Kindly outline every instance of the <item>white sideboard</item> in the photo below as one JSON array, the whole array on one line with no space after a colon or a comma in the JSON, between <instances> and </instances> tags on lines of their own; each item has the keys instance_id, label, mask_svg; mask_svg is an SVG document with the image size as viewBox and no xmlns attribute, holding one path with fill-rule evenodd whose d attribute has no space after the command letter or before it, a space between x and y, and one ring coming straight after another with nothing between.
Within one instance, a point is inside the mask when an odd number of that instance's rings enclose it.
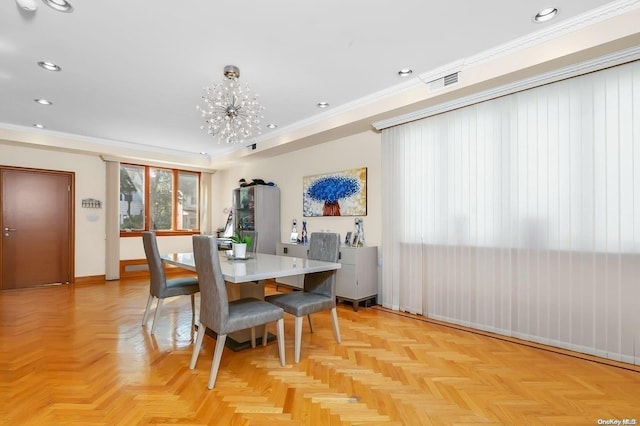
<instances>
[{"instance_id":1,"label":"white sideboard","mask_svg":"<svg viewBox=\"0 0 640 426\"><path fill-rule=\"evenodd\" d=\"M377 247L357 247L341 246L339 260L343 267L336 272L336 294L338 301L344 300L352 302L354 310L358 309L360 302L365 302L366 307L371 300L375 300L377 296L378 277L377 272ZM276 254L286 256L302 258L307 258L308 246L294 243L276 243ZM302 289L303 285L304 275L276 278L276 283Z\"/></svg>"}]
</instances>

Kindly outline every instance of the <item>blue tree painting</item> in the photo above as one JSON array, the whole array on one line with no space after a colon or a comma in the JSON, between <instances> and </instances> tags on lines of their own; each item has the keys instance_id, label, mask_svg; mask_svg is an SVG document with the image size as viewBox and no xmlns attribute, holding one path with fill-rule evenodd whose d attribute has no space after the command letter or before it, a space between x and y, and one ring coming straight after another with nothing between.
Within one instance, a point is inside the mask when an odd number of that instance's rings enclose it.
<instances>
[{"instance_id":1,"label":"blue tree painting","mask_svg":"<svg viewBox=\"0 0 640 426\"><path fill-rule=\"evenodd\" d=\"M366 214L366 167L347 171L324 175L305 177L303 182L304 190L304 201L303 212L304 216L327 216L356 215L360 216Z\"/></svg>"}]
</instances>

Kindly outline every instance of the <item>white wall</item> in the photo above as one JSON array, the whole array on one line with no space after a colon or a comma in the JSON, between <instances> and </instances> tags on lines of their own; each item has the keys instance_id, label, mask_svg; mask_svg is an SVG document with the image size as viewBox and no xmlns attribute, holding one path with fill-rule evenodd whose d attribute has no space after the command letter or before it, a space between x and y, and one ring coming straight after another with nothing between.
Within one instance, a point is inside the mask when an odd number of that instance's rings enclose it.
<instances>
[{"instance_id":1,"label":"white wall","mask_svg":"<svg viewBox=\"0 0 640 426\"><path fill-rule=\"evenodd\" d=\"M293 219L297 219L300 232L302 220L306 219L309 233L324 230L340 233L342 237L354 228L354 217L316 217L302 218L303 192L302 188L304 176L328 173L362 167L367 167L367 215L363 217L366 246L381 245L381 135L373 131L369 131L320 145L265 159L249 161L243 166L216 173L213 184L218 200L214 200L213 217L213 224L216 228L225 224L227 216L222 209L231 206L232 190L238 187L239 179L244 178L248 181L257 178L276 183L281 193L281 241L288 241Z\"/></svg>"},{"instance_id":2,"label":"white wall","mask_svg":"<svg viewBox=\"0 0 640 426\"><path fill-rule=\"evenodd\" d=\"M104 209L87 209L81 207L81 199L86 198L94 198L105 202L105 167L103 161L97 156L71 153L10 145L6 145L0 140L0 165L63 171L75 173L75 277L103 275L105 270L105 228Z\"/></svg>"},{"instance_id":3,"label":"white wall","mask_svg":"<svg viewBox=\"0 0 640 426\"><path fill-rule=\"evenodd\" d=\"M295 218L301 227L302 215L302 180L304 176L327 173L361 167L367 167L367 215L363 216L366 245L381 245L381 135L371 131L344 138L321 145L270 158L253 161L249 158L246 164L240 167L215 173L212 180L212 223L214 227L225 225L227 215L222 209L230 207L232 190L237 187L239 178L251 179L258 178L275 182L281 190L281 239L287 242L291 228L291 220ZM75 172L75 277L102 275L105 273L105 228L104 209L83 209L80 202L84 198L94 198L104 201L106 192L105 165L98 155L89 155L21 146L0 140L0 165L25 167ZM328 230L344 235L353 229L353 217L307 218L309 232ZM120 259L142 259L145 255L140 237L122 237L120 241ZM161 251L191 251L191 237L180 236L176 237L160 237L158 243Z\"/></svg>"}]
</instances>

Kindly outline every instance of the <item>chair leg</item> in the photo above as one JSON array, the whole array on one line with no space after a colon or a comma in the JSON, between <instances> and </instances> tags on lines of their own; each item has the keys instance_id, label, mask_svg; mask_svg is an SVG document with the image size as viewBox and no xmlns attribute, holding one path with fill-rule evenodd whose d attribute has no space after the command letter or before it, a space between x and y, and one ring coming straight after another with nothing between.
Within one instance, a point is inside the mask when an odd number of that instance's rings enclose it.
<instances>
[{"instance_id":1,"label":"chair leg","mask_svg":"<svg viewBox=\"0 0 640 426\"><path fill-rule=\"evenodd\" d=\"M265 346L267 346L268 335L267 328L267 324L265 324L264 327L262 337L263 348Z\"/></svg>"},{"instance_id":2,"label":"chair leg","mask_svg":"<svg viewBox=\"0 0 640 426\"><path fill-rule=\"evenodd\" d=\"M161 309L162 305L163 299L158 299L158 300L152 326L151 333L152 335L155 334L155 331L160 314Z\"/></svg>"},{"instance_id":3,"label":"chair leg","mask_svg":"<svg viewBox=\"0 0 640 426\"><path fill-rule=\"evenodd\" d=\"M153 295L149 294L148 300L146 306L143 316L142 322L142 326L144 326L146 324L150 310L150 308L154 298Z\"/></svg>"},{"instance_id":4,"label":"chair leg","mask_svg":"<svg viewBox=\"0 0 640 426\"><path fill-rule=\"evenodd\" d=\"M310 328L311 333L313 333L313 331L314 333L312 320L310 315L311 314L307 315L308 321Z\"/></svg>"},{"instance_id":5,"label":"chair leg","mask_svg":"<svg viewBox=\"0 0 640 426\"><path fill-rule=\"evenodd\" d=\"M277 321L277 335L278 347L279 351L280 365L284 367L285 365L285 353L284 330L284 319L282 318ZM264 339L266 342L266 326L265 329L265 335Z\"/></svg>"},{"instance_id":6,"label":"chair leg","mask_svg":"<svg viewBox=\"0 0 640 426\"><path fill-rule=\"evenodd\" d=\"M216 343L211 370L208 383L208 389L213 389L216 380L219 367L227 335L221 335L219 334L216 339Z\"/></svg>"},{"instance_id":7,"label":"chair leg","mask_svg":"<svg viewBox=\"0 0 640 426\"><path fill-rule=\"evenodd\" d=\"M251 348L255 348L256 346L256 338L255 327L251 327L250 331L251 339Z\"/></svg>"},{"instance_id":8,"label":"chair leg","mask_svg":"<svg viewBox=\"0 0 640 426\"><path fill-rule=\"evenodd\" d=\"M195 319L195 294L191 294L191 300L192 318L192 325L194 325L196 324Z\"/></svg>"},{"instance_id":9,"label":"chair leg","mask_svg":"<svg viewBox=\"0 0 640 426\"><path fill-rule=\"evenodd\" d=\"M205 334L206 328L205 326L199 323L198 326L198 330L191 359L189 368L194 369L196 365L197 359L202 346L203 338Z\"/></svg>"},{"instance_id":10,"label":"chair leg","mask_svg":"<svg viewBox=\"0 0 640 426\"><path fill-rule=\"evenodd\" d=\"M303 317L295 317L295 326L294 330L295 334L294 347L294 359L295 363L299 363L300 358L301 344L302 329L302 325Z\"/></svg>"},{"instance_id":11,"label":"chair leg","mask_svg":"<svg viewBox=\"0 0 640 426\"><path fill-rule=\"evenodd\" d=\"M331 309L331 314L333 322L333 329L335 338L338 343L341 343L341 339L338 321L337 312L336 308L335 307Z\"/></svg>"}]
</instances>

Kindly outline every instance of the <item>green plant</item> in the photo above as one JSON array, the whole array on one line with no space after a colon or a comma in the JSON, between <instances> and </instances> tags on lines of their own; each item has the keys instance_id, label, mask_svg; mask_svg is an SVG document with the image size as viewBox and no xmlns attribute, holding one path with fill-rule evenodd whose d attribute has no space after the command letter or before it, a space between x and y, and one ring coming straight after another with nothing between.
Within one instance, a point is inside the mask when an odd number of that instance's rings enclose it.
<instances>
[{"instance_id":1,"label":"green plant","mask_svg":"<svg viewBox=\"0 0 640 426\"><path fill-rule=\"evenodd\" d=\"M231 241L234 243L246 244L249 248L252 244L253 240L251 236L247 235L240 235L236 233L231 237Z\"/></svg>"}]
</instances>

